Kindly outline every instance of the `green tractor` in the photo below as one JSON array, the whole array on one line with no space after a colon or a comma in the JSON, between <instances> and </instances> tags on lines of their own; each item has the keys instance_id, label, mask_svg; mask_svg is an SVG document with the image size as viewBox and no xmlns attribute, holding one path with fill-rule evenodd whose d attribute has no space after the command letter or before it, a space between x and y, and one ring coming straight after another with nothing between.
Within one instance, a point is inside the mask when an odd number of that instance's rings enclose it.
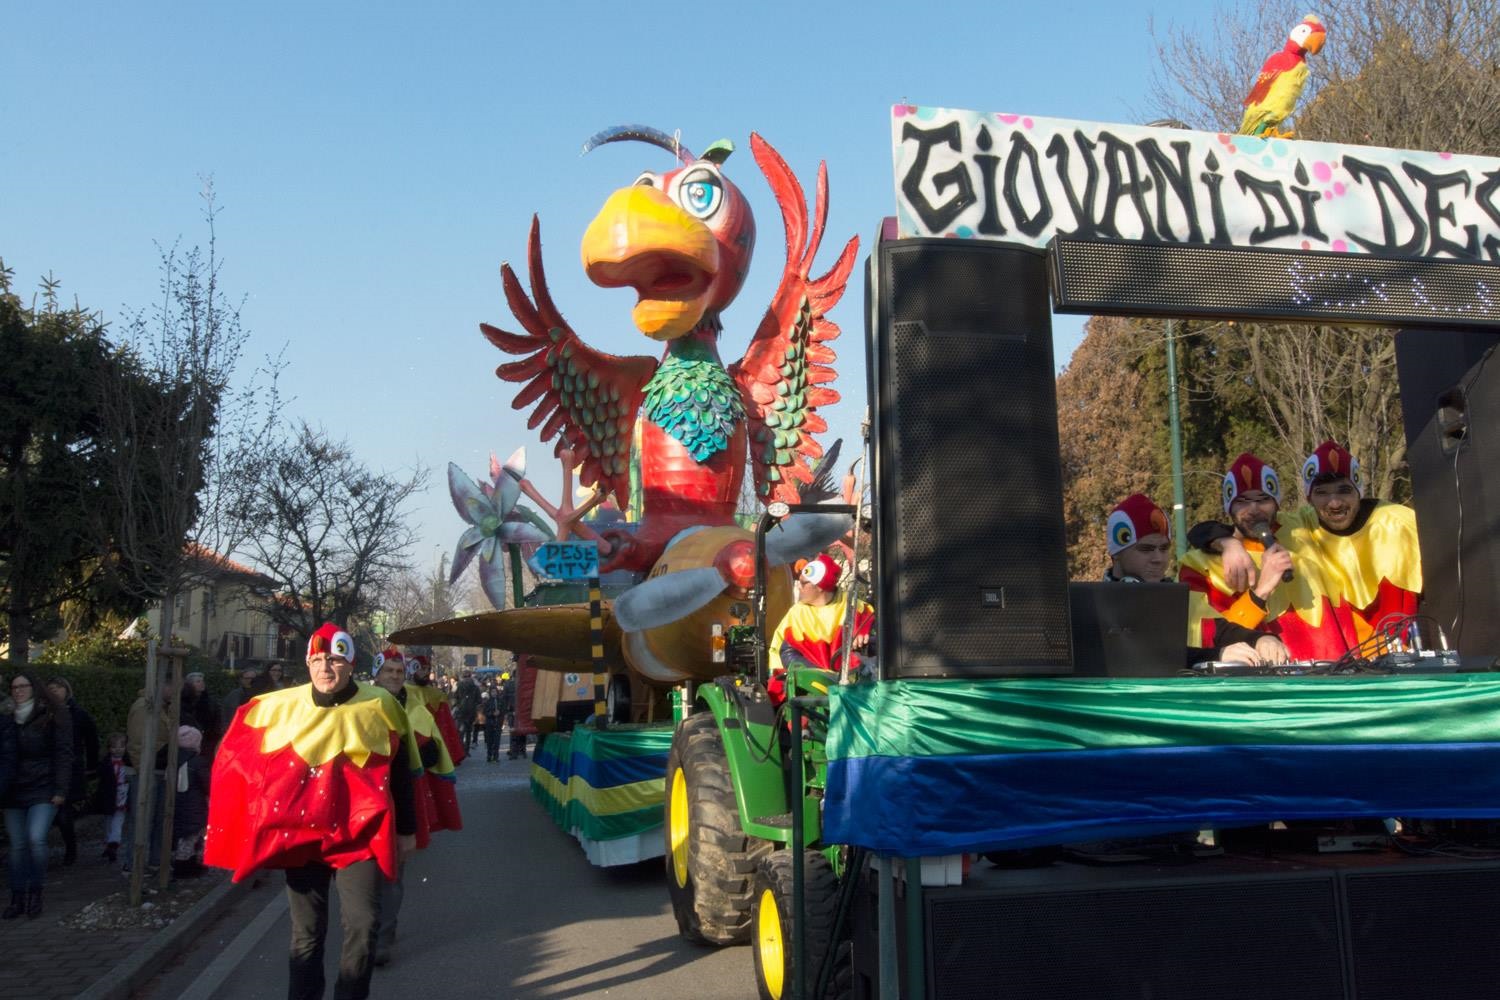
<instances>
[{"instance_id":1,"label":"green tractor","mask_svg":"<svg viewBox=\"0 0 1500 1000\"><path fill-rule=\"evenodd\" d=\"M783 703L776 708L767 689L767 648L763 605L754 625L729 630L728 673L687 693L668 759L665 795L666 876L673 909L681 934L689 940L712 945L751 943L760 997L771 1000L793 997L841 997L849 995L848 929L853 879L846 877L859 865L861 852L822 842L820 821L826 774L827 694L840 680L839 672L788 665ZM764 594L764 532L784 511L778 510L760 520L756 594Z\"/></svg>"}]
</instances>

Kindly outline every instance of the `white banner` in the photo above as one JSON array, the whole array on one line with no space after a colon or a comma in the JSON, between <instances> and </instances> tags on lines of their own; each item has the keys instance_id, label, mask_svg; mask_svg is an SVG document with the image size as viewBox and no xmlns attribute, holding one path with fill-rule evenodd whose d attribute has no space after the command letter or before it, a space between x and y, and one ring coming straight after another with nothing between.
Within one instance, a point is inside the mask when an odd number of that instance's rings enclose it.
<instances>
[{"instance_id":1,"label":"white banner","mask_svg":"<svg viewBox=\"0 0 1500 1000\"><path fill-rule=\"evenodd\" d=\"M1388 256L1500 261L1500 158L1355 146L898 105L891 110L898 228L901 236L955 236L1043 246L1054 236L1375 253Z\"/></svg>"}]
</instances>

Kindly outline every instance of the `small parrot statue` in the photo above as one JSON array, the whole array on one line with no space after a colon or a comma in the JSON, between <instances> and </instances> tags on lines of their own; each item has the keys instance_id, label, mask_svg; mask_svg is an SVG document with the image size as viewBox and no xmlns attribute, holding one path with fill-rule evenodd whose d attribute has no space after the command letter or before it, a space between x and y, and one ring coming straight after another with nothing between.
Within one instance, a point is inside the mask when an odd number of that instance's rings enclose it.
<instances>
[{"instance_id":1,"label":"small parrot statue","mask_svg":"<svg viewBox=\"0 0 1500 1000\"><path fill-rule=\"evenodd\" d=\"M1293 131L1279 131L1280 124L1292 114L1303 91L1309 74L1307 56L1318 53L1326 43L1326 30L1317 16L1309 14L1291 30L1285 46L1266 60L1252 89L1244 101L1245 111L1238 130L1238 134L1269 138L1292 138Z\"/></svg>"}]
</instances>

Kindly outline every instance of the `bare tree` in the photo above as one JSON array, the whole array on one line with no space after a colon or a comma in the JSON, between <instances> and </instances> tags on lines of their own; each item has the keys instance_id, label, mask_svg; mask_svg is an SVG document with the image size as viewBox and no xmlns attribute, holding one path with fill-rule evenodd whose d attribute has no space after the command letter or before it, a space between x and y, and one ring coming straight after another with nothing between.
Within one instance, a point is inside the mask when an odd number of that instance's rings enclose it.
<instances>
[{"instance_id":1,"label":"bare tree","mask_svg":"<svg viewBox=\"0 0 1500 1000\"><path fill-rule=\"evenodd\" d=\"M468 607L484 608L488 603L481 594L479 605L465 605L463 580L449 584L445 567L441 561L432 570L425 572L412 568L405 569L393 576L378 598L378 604L386 614L387 631L392 631L453 618Z\"/></svg>"},{"instance_id":2,"label":"bare tree","mask_svg":"<svg viewBox=\"0 0 1500 1000\"><path fill-rule=\"evenodd\" d=\"M216 205L211 181L206 181L202 195L209 236L207 252L197 247L179 255L176 244L161 252L161 301L152 311L136 313L111 368L101 370L95 389L102 417L101 438L107 460L105 476L118 507L108 507L95 528L119 556L112 564L123 590L146 601L161 601L161 635L168 645L170 670L166 773L175 773L177 758L176 728L183 660L171 647L175 598L197 570L199 552L232 550L233 521L224 516L223 492L231 487L229 453L255 452L256 436L266 425L247 416L259 397L254 387L237 396L231 384L246 343L237 308L228 302L222 290L215 235ZM136 801L137 828L130 896L132 906L141 903L140 873L145 860L147 823L153 791L150 770L143 768ZM159 679L154 658L145 671L147 704L157 705ZM144 744L154 745L158 720L155 710L148 712ZM164 799L163 838L170 839L174 798ZM226 441L225 427L232 427L241 438ZM238 402L245 408L226 421Z\"/></svg>"},{"instance_id":3,"label":"bare tree","mask_svg":"<svg viewBox=\"0 0 1500 1000\"><path fill-rule=\"evenodd\" d=\"M267 616L307 639L323 620L345 625L375 608L375 599L406 569L415 534L408 521L407 502L425 484L426 470L418 469L402 476L373 471L360 462L345 443L331 440L326 433L301 423L290 436L274 442L246 461L242 473L251 487L240 493L234 514L248 538L243 548L272 582L251 589Z\"/></svg>"},{"instance_id":4,"label":"bare tree","mask_svg":"<svg viewBox=\"0 0 1500 1000\"><path fill-rule=\"evenodd\" d=\"M258 371L238 391L232 383L249 335L241 327L239 309L228 301L221 287L215 232L216 207L212 183L207 181L202 194L209 237L206 251L195 247L183 253L174 245L161 251L161 302L154 308L131 317L116 366L133 378L105 370L97 387L110 486L120 508L95 526L102 537L119 555L115 568L124 589L144 600L162 602L162 639L171 640L175 596L196 570L195 546L228 556L239 543L238 523L226 513L240 482L235 472L242 455L255 453L263 443L276 407L274 375L264 384Z\"/></svg>"}]
</instances>

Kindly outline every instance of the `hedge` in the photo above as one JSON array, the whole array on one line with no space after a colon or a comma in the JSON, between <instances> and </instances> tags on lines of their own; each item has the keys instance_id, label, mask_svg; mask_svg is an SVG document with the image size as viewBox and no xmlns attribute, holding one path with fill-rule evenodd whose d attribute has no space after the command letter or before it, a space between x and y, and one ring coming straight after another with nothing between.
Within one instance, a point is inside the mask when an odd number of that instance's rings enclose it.
<instances>
[{"instance_id":1,"label":"hedge","mask_svg":"<svg viewBox=\"0 0 1500 1000\"><path fill-rule=\"evenodd\" d=\"M24 668L44 682L56 676L64 677L73 685L75 701L95 719L103 745L111 732L124 732L129 709L142 692L145 681L144 663L137 671L120 667L32 662ZM208 692L219 703L237 683L237 674L219 669L204 671ZM0 662L0 670L8 680L23 666L18 662Z\"/></svg>"}]
</instances>

